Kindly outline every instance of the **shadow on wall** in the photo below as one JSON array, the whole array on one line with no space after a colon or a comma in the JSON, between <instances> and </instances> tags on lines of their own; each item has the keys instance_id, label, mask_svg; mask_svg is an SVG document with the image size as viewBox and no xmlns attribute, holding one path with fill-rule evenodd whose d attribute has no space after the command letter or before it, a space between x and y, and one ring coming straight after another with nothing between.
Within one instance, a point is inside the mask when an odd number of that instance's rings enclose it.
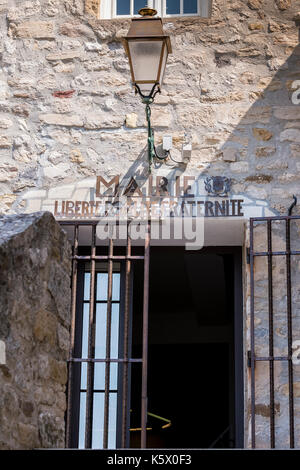
<instances>
[{"instance_id":1,"label":"shadow on wall","mask_svg":"<svg viewBox=\"0 0 300 470\"><path fill-rule=\"evenodd\" d=\"M221 113L225 113L224 119L231 120L233 128L226 141L220 149L224 167L223 175L232 178L233 184L232 190L236 193L243 193L254 198L267 200L272 208L282 214L286 214L293 200L293 194L299 197L300 191L299 178L300 164L300 46L297 46L287 60L272 77L260 78L257 83L255 63L249 66L249 71L243 73L241 77L246 93L254 83L262 90L255 92L257 99L250 107L235 104L222 107ZM253 98L255 94L249 92L249 98ZM296 206L293 213L300 213ZM226 67L226 62L219 66ZM217 110L216 119L220 117Z\"/></svg>"},{"instance_id":2,"label":"shadow on wall","mask_svg":"<svg viewBox=\"0 0 300 470\"><path fill-rule=\"evenodd\" d=\"M209 93L203 86L200 96L190 94L193 104L189 107L185 107L185 99L173 105L179 117L181 131L190 131L188 122L192 123L191 128L201 141L194 155L194 167L181 165L174 166L158 165L158 173L164 170L164 176L171 179L184 173L197 173L197 177L222 175L232 179L232 193L244 195L249 198L267 201L271 209L285 215L292 202L294 193L299 198L300 142L300 46L296 46L291 54L281 66L276 55L276 46L268 61L268 53L269 43L264 49L264 53L255 50L249 55L249 51L238 50L229 43L223 47L215 47L214 61L203 70L210 88ZM148 177L147 150L145 146L123 177L121 183L133 176L145 182ZM53 209L53 200L60 197L55 189L43 189L40 196L29 191L24 200L37 199L37 206L30 206L30 211L41 210L42 199L49 200L49 208L43 204L44 209ZM66 181L68 192L61 191L62 197L72 199L77 189L77 185ZM217 76L216 85L220 89L213 91L214 82L209 83L210 74ZM201 152L209 154L204 165L201 165ZM196 117L195 122L189 119L192 114ZM176 91L176 85L172 81L171 87ZM176 75L171 67L169 74ZM293 214L299 211L296 205ZM78 186L85 187L78 180ZM87 199L93 200L92 193ZM227 77L231 82L228 88Z\"/></svg>"},{"instance_id":3,"label":"shadow on wall","mask_svg":"<svg viewBox=\"0 0 300 470\"><path fill-rule=\"evenodd\" d=\"M201 93L200 100L201 106L209 108L208 121L215 123L211 128L209 124L201 132L204 143L211 141L220 134L224 135L223 143L217 150L217 160L200 170L200 177L219 174L232 179L232 193L243 194L253 199L266 200L274 211L281 214L286 214L293 201L293 195L300 197L300 54L300 46L297 46L284 64L278 67L277 58L270 60L270 68L278 68L277 72L267 72L266 62L254 57L249 63L248 71L243 72L240 77L243 87L244 99L235 98L236 91L231 95L225 91L221 97L207 96L205 90ZM147 152L145 148L123 178L125 180L135 174L138 178L147 179ZM216 68L223 69L229 65L238 67L239 62L235 52L216 53ZM156 167L170 172L164 175L170 180L184 173L186 166L182 165L167 168L165 164L159 162ZM293 214L300 213L297 206L293 209ZM253 92L253 85L257 87ZM214 128L214 135L210 132Z\"/></svg>"}]
</instances>

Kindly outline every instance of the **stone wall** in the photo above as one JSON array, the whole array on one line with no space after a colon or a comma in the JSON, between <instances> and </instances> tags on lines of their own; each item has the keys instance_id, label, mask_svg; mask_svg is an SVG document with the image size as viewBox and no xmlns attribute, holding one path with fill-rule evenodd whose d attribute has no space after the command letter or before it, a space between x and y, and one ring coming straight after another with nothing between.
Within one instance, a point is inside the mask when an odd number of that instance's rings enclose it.
<instances>
[{"instance_id":1,"label":"stone wall","mask_svg":"<svg viewBox=\"0 0 300 470\"><path fill-rule=\"evenodd\" d=\"M100 173L106 178L127 172L145 159L146 132L144 107L131 89L128 63L120 39L128 30L129 20L98 20L92 15L94 2L84 2L80 0L34 0L30 1L0 0L1 37L0 112L0 207L3 212L24 211L24 195L32 188L45 189L63 183L71 183ZM184 168L170 162L161 168L170 173L175 171L208 175L223 174L233 177L233 191L268 200L273 208L285 213L294 193L298 192L300 147L299 128L300 109L291 100L299 73L298 29L294 21L295 13L300 10L300 2L284 0L214 0L212 19L164 19L165 29L171 36L173 52L168 61L164 88L153 106L152 116L158 144L163 133L172 134L175 147L172 155L178 159L184 136L194 144L191 162Z\"/></svg>"},{"instance_id":2,"label":"stone wall","mask_svg":"<svg viewBox=\"0 0 300 470\"><path fill-rule=\"evenodd\" d=\"M70 248L66 236L50 213L38 213L24 216L0 216L0 342L1 346L0 363L0 449L64 448L65 440L65 426L64 417L66 408L67 359L69 347L70 312Z\"/></svg>"},{"instance_id":3,"label":"stone wall","mask_svg":"<svg viewBox=\"0 0 300 470\"><path fill-rule=\"evenodd\" d=\"M0 212L14 213L26 211L28 198L48 198L50 189L54 195L58 185L66 185L71 195L75 184L100 174L109 181L114 176L141 172L147 167L145 150L147 134L144 107L130 86L129 66L120 41L129 28L129 20L97 20L98 4L96 0L0 0L0 48L1 59L0 86ZM212 19L188 18L164 20L165 31L171 36L173 54L169 57L162 94L157 96L152 108L152 114L156 143L160 144L163 134L172 134L174 143L173 156L179 160L181 147L185 139L192 142L192 158L185 167L168 162L159 168L159 174L222 175L232 178L232 193L266 201L273 211L286 215L294 194L299 196L300 172L300 118L298 93L300 74L299 24L293 20L300 9L300 0L213 0ZM249 269L245 262L244 271L245 331L245 353L249 348ZM258 318L257 325L261 340L266 339L265 318L258 317L267 313L265 302L266 294L265 284L260 283L261 305L257 304ZM260 446L268 448L267 417L262 416ZM265 410L263 398L265 371L260 378L260 410ZM285 411L281 416L281 435L288 431ZM274 265L278 288L281 273ZM246 378L246 414L248 407L248 383ZM284 372L277 387L284 387ZM246 421L246 445L249 445L248 426ZM294 208L294 214L300 214L299 205ZM246 246L250 235L246 230ZM262 267L257 264L256 273Z\"/></svg>"}]
</instances>

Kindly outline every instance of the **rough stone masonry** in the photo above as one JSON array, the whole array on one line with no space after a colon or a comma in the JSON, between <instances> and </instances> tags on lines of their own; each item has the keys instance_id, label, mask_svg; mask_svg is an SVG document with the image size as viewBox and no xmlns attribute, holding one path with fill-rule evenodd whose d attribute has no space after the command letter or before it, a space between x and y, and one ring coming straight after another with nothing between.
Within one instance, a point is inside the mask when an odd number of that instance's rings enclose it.
<instances>
[{"instance_id":1,"label":"rough stone masonry","mask_svg":"<svg viewBox=\"0 0 300 470\"><path fill-rule=\"evenodd\" d=\"M120 40L128 32L129 20L102 20L97 17L99 10L97 0L0 0L0 210L4 213L22 213L26 208L26 194L33 189L43 194L61 184L73 184L85 178L100 174L108 180L115 175L135 171L139 163L144 161L147 132L143 107L130 86L129 68ZM286 214L294 193L299 196L300 170L300 108L298 92L300 75L299 19L295 22L295 16L300 10L300 0L213 0L212 17L208 19L192 18L164 19L164 29L171 37L173 52L169 59L162 94L158 96L151 112L158 145L164 133L172 134L174 145L174 157L180 157L181 146L185 139L192 142L192 157L185 169L169 162L165 169L171 173L176 171L205 176L222 175L233 178L232 192L264 200L279 214ZM257 373L260 404L257 408L259 428L258 447L268 447L268 406L265 391L267 375L262 365ZM276 405L279 428L279 446L287 446L286 391L286 372L278 369L278 396L282 397L281 406ZM266 341L268 331L264 328L266 312L265 295L266 276L258 265L257 271L261 275L257 307L257 330L262 346ZM245 265L244 295L245 307L245 352L249 347L249 274ZM275 268L278 295L284 299L281 266ZM284 327L279 325L276 335L279 349L283 349ZM299 377L295 374L296 407L299 415ZM247 382L246 378L246 405L245 416L249 416ZM249 423L246 418L246 446ZM298 264L294 276L300 275ZM299 215L299 205L293 212ZM299 239L299 229L294 229Z\"/></svg>"},{"instance_id":2,"label":"rough stone masonry","mask_svg":"<svg viewBox=\"0 0 300 470\"><path fill-rule=\"evenodd\" d=\"M66 235L50 213L37 213L28 215L0 216L0 351L0 449L60 448L65 446L65 425L67 365L70 337L70 247Z\"/></svg>"},{"instance_id":3,"label":"rough stone masonry","mask_svg":"<svg viewBox=\"0 0 300 470\"><path fill-rule=\"evenodd\" d=\"M93 14L97 2L77 0L36 0L30 1L0 0L1 41L0 104L0 207L2 212L22 212L25 204L22 196L32 188L44 190L62 183L71 183L100 173L107 178L116 174L125 174L144 153L146 133L144 108L131 88L128 63L120 39L128 32L129 20L99 20ZM171 37L174 52L169 58L163 90L153 106L152 115L158 145L163 133L172 134L175 147L174 157L178 156L186 133L193 146L192 157L186 169L188 173L208 175L222 174L233 178L233 191L266 200L278 211L285 213L299 185L300 152L299 107L292 103L292 96L297 90L296 82L299 77L299 56L298 29L293 18L300 9L299 0L261 0L237 1L213 0L212 19L193 18L164 19L164 29ZM169 161L168 171L177 169Z\"/></svg>"}]
</instances>

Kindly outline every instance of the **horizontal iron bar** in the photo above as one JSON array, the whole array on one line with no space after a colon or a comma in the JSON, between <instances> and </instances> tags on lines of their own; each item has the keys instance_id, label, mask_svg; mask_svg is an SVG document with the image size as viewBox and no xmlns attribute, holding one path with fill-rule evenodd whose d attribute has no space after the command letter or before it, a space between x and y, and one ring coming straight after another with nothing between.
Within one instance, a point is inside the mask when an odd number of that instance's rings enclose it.
<instances>
[{"instance_id":1,"label":"horizontal iron bar","mask_svg":"<svg viewBox=\"0 0 300 470\"><path fill-rule=\"evenodd\" d=\"M96 393L105 393L105 390L103 389L104 390L100 389L94 389L93 392ZM118 393L118 390L114 389L112 389L108 391L110 392L108 393ZM84 393L88 390L84 389L80 389L80 393Z\"/></svg>"},{"instance_id":2,"label":"horizontal iron bar","mask_svg":"<svg viewBox=\"0 0 300 470\"><path fill-rule=\"evenodd\" d=\"M257 256L267 256L271 255L274 256L278 256L283 255L281 256L294 255L300 255L300 251L295 251L289 250L291 251L281 251L275 252L275 251L257 252L251 252L250 250L250 255Z\"/></svg>"},{"instance_id":3,"label":"horizontal iron bar","mask_svg":"<svg viewBox=\"0 0 300 470\"><path fill-rule=\"evenodd\" d=\"M128 363L126 362L133 363L142 363L143 361L143 359L106 359L86 358L71 358L67 360L69 361L67 362L72 362L81 363L85 362L102 363L112 362L117 363Z\"/></svg>"},{"instance_id":4,"label":"horizontal iron bar","mask_svg":"<svg viewBox=\"0 0 300 470\"><path fill-rule=\"evenodd\" d=\"M296 216L276 216L264 217L260 217L250 218L250 221L254 222L259 221L259 222L268 221L284 220L291 219L299 219L300 221L300 216L298 215L294 215Z\"/></svg>"},{"instance_id":5,"label":"horizontal iron bar","mask_svg":"<svg viewBox=\"0 0 300 470\"><path fill-rule=\"evenodd\" d=\"M95 300L95 303L100 304L106 304L109 302L106 300ZM111 303L114 304L120 304L120 300L111 300ZM90 303L90 300L83 300L83 303L88 304Z\"/></svg>"},{"instance_id":6,"label":"horizontal iron bar","mask_svg":"<svg viewBox=\"0 0 300 470\"><path fill-rule=\"evenodd\" d=\"M93 260L127 260L125 259L132 260L142 260L145 258L142 256L131 256L127 257L126 255L122 256L111 256L113 257L107 256L81 256L75 255L77 256L73 256L72 259L81 260L88 260L86 261Z\"/></svg>"},{"instance_id":7,"label":"horizontal iron bar","mask_svg":"<svg viewBox=\"0 0 300 470\"><path fill-rule=\"evenodd\" d=\"M84 220L68 221L58 220L58 223L61 225L74 226L86 225L91 226L96 225L99 223L99 219L97 220Z\"/></svg>"},{"instance_id":8,"label":"horizontal iron bar","mask_svg":"<svg viewBox=\"0 0 300 470\"><path fill-rule=\"evenodd\" d=\"M254 361L287 361L292 360L292 357L290 356L285 356L279 357L275 356L257 357L256 356L252 359L254 359Z\"/></svg>"}]
</instances>

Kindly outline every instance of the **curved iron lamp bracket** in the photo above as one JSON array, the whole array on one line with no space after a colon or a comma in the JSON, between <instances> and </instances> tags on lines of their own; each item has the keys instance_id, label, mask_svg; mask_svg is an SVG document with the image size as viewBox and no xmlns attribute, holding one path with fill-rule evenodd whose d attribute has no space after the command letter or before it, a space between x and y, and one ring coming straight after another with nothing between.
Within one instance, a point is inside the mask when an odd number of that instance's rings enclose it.
<instances>
[{"instance_id":1,"label":"curved iron lamp bracket","mask_svg":"<svg viewBox=\"0 0 300 470\"><path fill-rule=\"evenodd\" d=\"M148 152L149 170L150 174L154 158L161 160L165 160L169 156L169 152L165 152L164 156L159 156L156 150L154 142L154 134L153 129L151 125L151 110L150 105L152 104L157 93L161 93L160 87L158 82L153 86L149 95L144 95L141 91L140 87L135 83L133 84L135 88L135 92L139 94L143 102L146 106L146 116L148 128Z\"/></svg>"},{"instance_id":2,"label":"curved iron lamp bracket","mask_svg":"<svg viewBox=\"0 0 300 470\"><path fill-rule=\"evenodd\" d=\"M293 208L297 205L297 198L294 194L293 197L294 200L293 203L291 205L288 210L288 216L292 216L292 212Z\"/></svg>"}]
</instances>

